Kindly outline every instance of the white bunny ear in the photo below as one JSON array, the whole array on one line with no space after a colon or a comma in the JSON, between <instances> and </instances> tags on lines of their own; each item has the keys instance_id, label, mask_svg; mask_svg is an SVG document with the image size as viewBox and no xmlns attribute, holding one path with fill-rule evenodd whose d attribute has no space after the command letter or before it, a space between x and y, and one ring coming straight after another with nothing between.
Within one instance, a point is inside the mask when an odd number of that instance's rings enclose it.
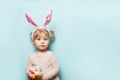
<instances>
[{"instance_id":1,"label":"white bunny ear","mask_svg":"<svg viewBox=\"0 0 120 80\"><path fill-rule=\"evenodd\" d=\"M50 9L46 15L43 26L45 27L46 26L50 23L52 16L52 10Z\"/></svg>"},{"instance_id":2,"label":"white bunny ear","mask_svg":"<svg viewBox=\"0 0 120 80\"><path fill-rule=\"evenodd\" d=\"M26 18L28 22L32 24L33 26L38 27L37 23L34 21L28 13L25 13Z\"/></svg>"}]
</instances>

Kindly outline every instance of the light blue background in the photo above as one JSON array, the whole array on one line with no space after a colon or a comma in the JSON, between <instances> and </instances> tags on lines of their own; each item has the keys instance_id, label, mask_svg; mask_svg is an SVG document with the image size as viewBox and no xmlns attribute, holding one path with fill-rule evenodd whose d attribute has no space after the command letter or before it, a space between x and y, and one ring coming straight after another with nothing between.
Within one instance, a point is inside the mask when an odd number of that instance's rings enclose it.
<instances>
[{"instance_id":1,"label":"light blue background","mask_svg":"<svg viewBox=\"0 0 120 80\"><path fill-rule=\"evenodd\" d=\"M54 51L58 59L61 69L59 74L61 78L61 80L120 80L120 1L118 0L0 0L0 55L0 80L26 80L25 68L27 59L27 56L35 50L30 40L30 33L33 29L33 25L32 27L26 20L24 14L25 12L29 12L39 24L42 24L45 14L51 7L53 11L53 16L52 21L49 26L49 28L53 29L55 32L55 41L51 44L50 49L50 50Z\"/></svg>"}]
</instances>

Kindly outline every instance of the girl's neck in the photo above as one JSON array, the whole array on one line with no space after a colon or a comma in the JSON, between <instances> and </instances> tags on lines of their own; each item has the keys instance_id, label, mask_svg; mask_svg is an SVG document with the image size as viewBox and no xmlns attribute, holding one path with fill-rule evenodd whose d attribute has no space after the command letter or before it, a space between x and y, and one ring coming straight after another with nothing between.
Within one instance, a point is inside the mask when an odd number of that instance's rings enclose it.
<instances>
[{"instance_id":1,"label":"girl's neck","mask_svg":"<svg viewBox=\"0 0 120 80\"><path fill-rule=\"evenodd\" d=\"M44 51L38 50L37 49L36 53L40 54L44 54L48 51L46 50L42 50Z\"/></svg>"}]
</instances>

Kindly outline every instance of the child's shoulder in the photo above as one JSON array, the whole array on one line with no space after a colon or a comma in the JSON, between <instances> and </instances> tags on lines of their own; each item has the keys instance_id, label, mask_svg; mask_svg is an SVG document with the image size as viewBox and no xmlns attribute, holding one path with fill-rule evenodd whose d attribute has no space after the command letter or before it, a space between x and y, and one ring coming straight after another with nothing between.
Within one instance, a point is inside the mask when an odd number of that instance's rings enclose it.
<instances>
[{"instance_id":1,"label":"child's shoulder","mask_svg":"<svg viewBox=\"0 0 120 80\"><path fill-rule=\"evenodd\" d=\"M47 51L47 52L50 56L55 57L56 56L54 52L52 51Z\"/></svg>"},{"instance_id":2,"label":"child's shoulder","mask_svg":"<svg viewBox=\"0 0 120 80\"><path fill-rule=\"evenodd\" d=\"M35 51L34 53L31 53L27 56L30 58L35 56Z\"/></svg>"},{"instance_id":3,"label":"child's shoulder","mask_svg":"<svg viewBox=\"0 0 120 80\"><path fill-rule=\"evenodd\" d=\"M48 54L53 55L54 55L54 52L50 51L47 51Z\"/></svg>"}]
</instances>

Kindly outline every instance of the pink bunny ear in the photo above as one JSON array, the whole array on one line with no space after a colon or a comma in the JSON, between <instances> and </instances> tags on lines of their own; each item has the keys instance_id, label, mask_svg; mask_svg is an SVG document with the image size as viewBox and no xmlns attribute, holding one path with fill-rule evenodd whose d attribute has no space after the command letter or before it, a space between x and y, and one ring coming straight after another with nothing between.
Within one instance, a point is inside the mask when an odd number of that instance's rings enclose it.
<instances>
[{"instance_id":1,"label":"pink bunny ear","mask_svg":"<svg viewBox=\"0 0 120 80\"><path fill-rule=\"evenodd\" d=\"M25 13L26 18L28 22L32 24L33 26L38 27L38 25L36 23L31 17L28 13Z\"/></svg>"},{"instance_id":2,"label":"pink bunny ear","mask_svg":"<svg viewBox=\"0 0 120 80\"><path fill-rule=\"evenodd\" d=\"M48 25L50 23L52 16L52 10L50 10L47 14L45 18L44 25L44 27Z\"/></svg>"}]
</instances>

